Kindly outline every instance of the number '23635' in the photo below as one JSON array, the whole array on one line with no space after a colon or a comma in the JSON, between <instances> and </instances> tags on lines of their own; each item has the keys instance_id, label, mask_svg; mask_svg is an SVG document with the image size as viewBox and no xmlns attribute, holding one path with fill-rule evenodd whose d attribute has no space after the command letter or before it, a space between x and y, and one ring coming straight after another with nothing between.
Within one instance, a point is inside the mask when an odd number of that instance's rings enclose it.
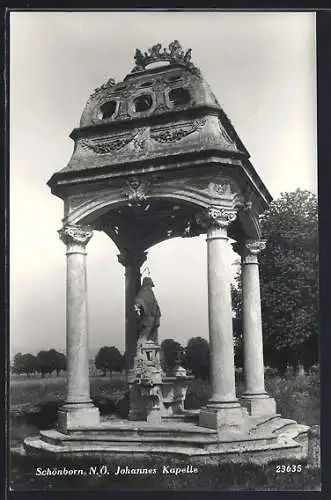
<instances>
[{"instance_id":1,"label":"number '23635'","mask_svg":"<svg viewBox=\"0 0 331 500\"><path fill-rule=\"evenodd\" d=\"M279 473L300 472L302 471L302 466L301 464L295 465L297 464L293 464L291 465L277 465L276 468L276 472Z\"/></svg>"}]
</instances>

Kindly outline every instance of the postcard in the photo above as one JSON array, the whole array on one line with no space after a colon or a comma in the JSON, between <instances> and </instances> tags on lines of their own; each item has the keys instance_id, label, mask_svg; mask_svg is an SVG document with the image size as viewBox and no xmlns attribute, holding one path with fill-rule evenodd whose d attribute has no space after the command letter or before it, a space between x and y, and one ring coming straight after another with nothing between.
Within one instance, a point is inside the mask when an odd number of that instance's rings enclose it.
<instances>
[{"instance_id":1,"label":"postcard","mask_svg":"<svg viewBox=\"0 0 331 500\"><path fill-rule=\"evenodd\" d=\"M245 491L320 490L320 411L317 160L315 12L164 11L10 11L10 368L9 429L10 451L9 484L11 490L190 490Z\"/></svg>"}]
</instances>

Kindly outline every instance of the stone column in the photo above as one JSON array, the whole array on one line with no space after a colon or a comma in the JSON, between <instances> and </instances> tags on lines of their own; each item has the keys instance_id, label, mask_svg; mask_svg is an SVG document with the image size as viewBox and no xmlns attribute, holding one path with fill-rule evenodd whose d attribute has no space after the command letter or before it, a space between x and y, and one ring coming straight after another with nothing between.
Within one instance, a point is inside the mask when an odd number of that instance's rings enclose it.
<instances>
[{"instance_id":1,"label":"stone column","mask_svg":"<svg viewBox=\"0 0 331 500\"><path fill-rule=\"evenodd\" d=\"M95 407L90 398L89 375L88 336L87 292L86 271L86 252L85 248L93 233L90 227L84 227L73 225L67 225L59 231L60 237L67 247L66 315L67 372L67 395L66 402L59 411L58 422L59 428L63 431L68 431L80 428L96 426L99 422L99 410Z\"/></svg>"},{"instance_id":2,"label":"stone column","mask_svg":"<svg viewBox=\"0 0 331 500\"><path fill-rule=\"evenodd\" d=\"M243 411L236 397L235 382L234 353L232 323L231 288L229 274L228 245L227 226L236 218L236 212L225 210L221 208L212 207L198 217L198 222L207 228L207 250L208 284L209 330L210 343L212 396L206 406L200 410L199 425L206 427L218 429L224 426L241 424L243 420Z\"/></svg>"},{"instance_id":3,"label":"stone column","mask_svg":"<svg viewBox=\"0 0 331 500\"><path fill-rule=\"evenodd\" d=\"M141 276L140 269L142 265L146 260L147 256L147 252L122 252L118 257L119 262L125 267L125 350L126 354L125 367L126 375L133 366L133 360L136 351L137 335L137 322L133 304L141 285Z\"/></svg>"},{"instance_id":4,"label":"stone column","mask_svg":"<svg viewBox=\"0 0 331 500\"><path fill-rule=\"evenodd\" d=\"M274 399L269 397L265 391L264 378L263 344L260 291L258 259L258 253L265 248L265 241L259 240L246 240L243 246L242 253L242 296L243 318L243 345L244 373L245 387L241 402L248 410L251 415L256 416L271 415L276 413L276 404Z\"/></svg>"}]
</instances>

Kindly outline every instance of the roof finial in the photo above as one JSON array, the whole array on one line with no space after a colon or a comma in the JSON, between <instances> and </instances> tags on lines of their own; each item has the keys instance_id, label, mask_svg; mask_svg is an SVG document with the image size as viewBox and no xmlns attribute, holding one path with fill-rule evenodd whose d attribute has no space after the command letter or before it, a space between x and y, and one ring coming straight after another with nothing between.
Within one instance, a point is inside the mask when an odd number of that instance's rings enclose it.
<instances>
[{"instance_id":1,"label":"roof finial","mask_svg":"<svg viewBox=\"0 0 331 500\"><path fill-rule=\"evenodd\" d=\"M185 53L178 40L175 40L168 45L168 51L165 47L161 53L162 43L157 43L150 48L143 54L141 50L137 49L136 50L134 58L136 65L131 72L136 72L145 70L146 66L154 62L167 61L171 63L178 63L186 66L191 68L195 68L194 64L191 61L191 55L192 49L188 49Z\"/></svg>"}]
</instances>

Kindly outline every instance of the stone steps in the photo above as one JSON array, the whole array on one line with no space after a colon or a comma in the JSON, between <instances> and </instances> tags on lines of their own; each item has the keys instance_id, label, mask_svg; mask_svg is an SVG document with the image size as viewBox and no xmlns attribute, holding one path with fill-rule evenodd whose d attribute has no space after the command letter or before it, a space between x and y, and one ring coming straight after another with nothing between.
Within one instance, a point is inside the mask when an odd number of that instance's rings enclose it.
<instances>
[{"instance_id":1,"label":"stone steps","mask_svg":"<svg viewBox=\"0 0 331 500\"><path fill-rule=\"evenodd\" d=\"M282 418L282 417L277 415L258 423L251 429L250 434L254 435L258 435L258 434L267 432L268 433L274 433L276 432L281 433L281 429L290 426L296 426L298 425L296 421L289 419Z\"/></svg>"},{"instance_id":2,"label":"stone steps","mask_svg":"<svg viewBox=\"0 0 331 500\"><path fill-rule=\"evenodd\" d=\"M273 435L277 436L278 440L286 440L290 438L294 440L302 446L308 451L308 434L309 426L298 424L289 423L284 425L278 429L273 432Z\"/></svg>"},{"instance_id":3,"label":"stone steps","mask_svg":"<svg viewBox=\"0 0 331 500\"><path fill-rule=\"evenodd\" d=\"M193 414L180 414L172 416L166 416L162 417L162 422L168 423L169 422L188 422L197 423L198 421L199 415L200 414L197 413Z\"/></svg>"},{"instance_id":4,"label":"stone steps","mask_svg":"<svg viewBox=\"0 0 331 500\"><path fill-rule=\"evenodd\" d=\"M165 445L161 443L156 447L156 443L151 444L147 443L99 443L95 442L91 443L74 443L63 445L51 444L39 438L27 438L24 444L26 452L35 455L57 455L62 456L67 454L71 457L81 457L85 456L92 457L113 457L117 455L126 455L129 459L133 454L142 455L168 455L186 458L193 458L209 460L216 459L217 463L226 461L237 462L248 461L246 462L265 463L269 460L273 460L279 458L296 458L300 457L301 447L291 439L288 443L276 443L254 447L248 446L244 447L234 443L229 443L229 447L225 448L223 443L221 443L213 449L208 449L199 448L186 444L180 443L176 446L168 444Z\"/></svg>"},{"instance_id":5,"label":"stone steps","mask_svg":"<svg viewBox=\"0 0 331 500\"><path fill-rule=\"evenodd\" d=\"M197 437L203 437L211 435L217 436L217 431L213 429L204 428L189 422L176 422L172 421L159 424L149 424L146 422L127 422L103 421L98 427L77 429L69 431L71 436L80 435L100 436L107 435L124 437L139 436L150 436L164 438L168 436L173 436L174 434L178 437L184 438L188 436Z\"/></svg>"},{"instance_id":6,"label":"stone steps","mask_svg":"<svg viewBox=\"0 0 331 500\"><path fill-rule=\"evenodd\" d=\"M157 436L144 433L123 436L119 434L113 434L109 432L97 435L92 435L89 433L73 434L63 434L57 431L51 430L47 431L41 431L40 435L42 440L52 445L69 446L83 445L86 443L101 444L115 444L122 447L141 444L143 445L164 446L182 447L189 446L195 448L210 449L222 449L223 451L235 446L241 449L248 447L253 449L257 447L268 446L277 442L277 436L271 436L261 437L237 436L231 435L219 437L217 434L201 436L191 435L184 436L171 435Z\"/></svg>"},{"instance_id":7,"label":"stone steps","mask_svg":"<svg viewBox=\"0 0 331 500\"><path fill-rule=\"evenodd\" d=\"M26 439L24 444L26 452L34 454L64 455L98 457L98 456L111 457L118 454L130 456L134 454L149 456L153 454L158 455L189 457L204 457L208 462L213 456L216 461L234 461L241 462L246 460L261 463L270 460L291 458L298 459L304 458L307 453L305 439L294 441L298 434L307 434L308 426L303 426L290 419L283 419L278 415L262 419L251 418L247 421L247 425L237 433L230 427L217 430L202 427L186 420L163 422L159 424L151 424L147 422L107 419L103 419L99 425L89 429L85 428L77 429L66 434L56 429L40 431L40 436Z\"/></svg>"}]
</instances>

